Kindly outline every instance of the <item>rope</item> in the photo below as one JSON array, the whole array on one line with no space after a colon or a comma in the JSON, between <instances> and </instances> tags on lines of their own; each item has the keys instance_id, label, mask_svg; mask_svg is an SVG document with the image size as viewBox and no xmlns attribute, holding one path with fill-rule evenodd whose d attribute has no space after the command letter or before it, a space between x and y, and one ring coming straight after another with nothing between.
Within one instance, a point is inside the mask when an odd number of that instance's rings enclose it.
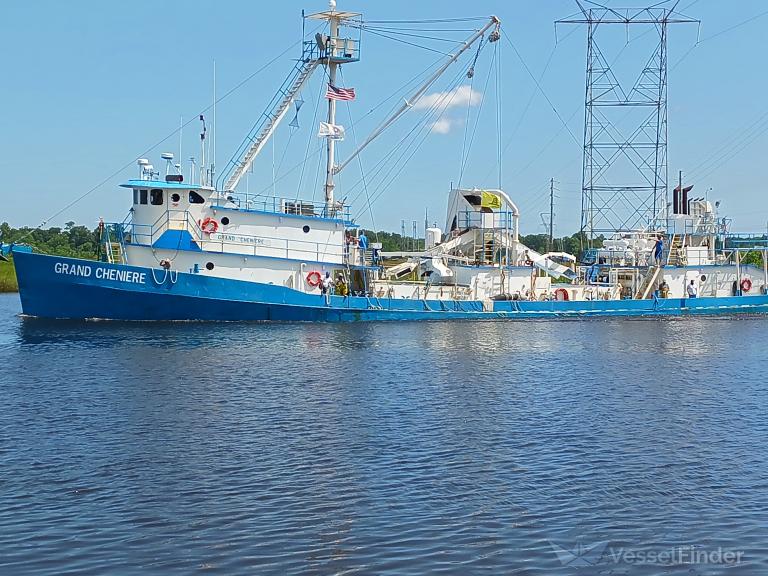
<instances>
[{"instance_id":1,"label":"rope","mask_svg":"<svg viewBox=\"0 0 768 576\"><path fill-rule=\"evenodd\" d=\"M420 24L443 23L461 22L484 21L488 19L488 16L479 16L475 17L464 17L456 18L434 19L412 20L366 20L365 23L372 24Z\"/></svg>"},{"instance_id":2,"label":"rope","mask_svg":"<svg viewBox=\"0 0 768 576\"><path fill-rule=\"evenodd\" d=\"M361 178L363 183L363 187L367 201L367 204L371 220L371 224L376 242L379 241L378 233L376 229L375 219L372 208L371 199L369 194L361 156L358 154L357 159L361 174ZM357 149L357 141L354 120L351 111L349 101L346 101L346 106L355 147ZM344 81L343 70L340 70L342 81Z\"/></svg>"},{"instance_id":3,"label":"rope","mask_svg":"<svg viewBox=\"0 0 768 576\"><path fill-rule=\"evenodd\" d=\"M418 44L390 36L386 34L368 29L366 31L371 34L379 36L398 42L414 47L433 52L440 54L444 56L451 56L451 54L447 52L442 51L432 48Z\"/></svg>"},{"instance_id":4,"label":"rope","mask_svg":"<svg viewBox=\"0 0 768 576\"><path fill-rule=\"evenodd\" d=\"M397 29L387 28L366 27L364 26L360 28L373 33L384 31L387 33L402 36L438 41L454 43L457 41L453 38L444 38L411 33L407 32L398 32ZM471 28L468 32L475 32ZM410 31L414 29L406 29Z\"/></svg>"},{"instance_id":5,"label":"rope","mask_svg":"<svg viewBox=\"0 0 768 576\"><path fill-rule=\"evenodd\" d=\"M168 269L164 269L165 274L162 281L158 281L155 274L155 268L150 268L151 273L154 283L159 286L164 284L168 277L169 271Z\"/></svg>"},{"instance_id":6,"label":"rope","mask_svg":"<svg viewBox=\"0 0 768 576\"><path fill-rule=\"evenodd\" d=\"M469 129L469 121L471 113L473 89L474 83L474 70L475 64L479 56L480 51L485 39L483 36L480 41L472 63L467 74L470 79L470 84L469 97L467 103L466 113L460 158L460 171L457 184L457 187L460 188L465 166L466 158L465 154L466 152L467 137ZM481 97L481 104L482 102L482 95Z\"/></svg>"},{"instance_id":7,"label":"rope","mask_svg":"<svg viewBox=\"0 0 768 576\"><path fill-rule=\"evenodd\" d=\"M307 162L311 156L309 152L311 144L313 140L313 130L310 130L307 143L304 160L300 163L301 171L297 188L297 197L303 185ZM323 86L321 85L313 114L311 127L315 127L319 108L320 103L323 99L324 93ZM316 153L320 153L322 151L323 145L321 144L317 149ZM313 193L313 200L314 198L314 191Z\"/></svg>"},{"instance_id":8,"label":"rope","mask_svg":"<svg viewBox=\"0 0 768 576\"><path fill-rule=\"evenodd\" d=\"M449 85L449 89L429 108L421 124L416 124L377 164L376 172L374 178L383 171L387 161L391 159L409 138L412 139L395 161L400 162L408 152L410 146L415 146L410 155L400 167L398 171L392 176L395 166L391 167L385 176L387 184L375 194L371 202L374 203L393 182L408 162L418 150L428 135L429 131L423 136L420 142L416 143L416 138L421 131L439 118L456 95L455 88L464 76L464 72L460 70L453 82ZM434 116L439 112L436 119Z\"/></svg>"},{"instance_id":9,"label":"rope","mask_svg":"<svg viewBox=\"0 0 768 576\"><path fill-rule=\"evenodd\" d=\"M460 187L463 176L476 134L483 107L485 100L484 96L481 98L471 135L466 155L463 159L461 166L461 170L459 180L459 187ZM496 61L496 52L495 50L491 61L483 90L483 95L487 93L487 91L494 65Z\"/></svg>"}]
</instances>

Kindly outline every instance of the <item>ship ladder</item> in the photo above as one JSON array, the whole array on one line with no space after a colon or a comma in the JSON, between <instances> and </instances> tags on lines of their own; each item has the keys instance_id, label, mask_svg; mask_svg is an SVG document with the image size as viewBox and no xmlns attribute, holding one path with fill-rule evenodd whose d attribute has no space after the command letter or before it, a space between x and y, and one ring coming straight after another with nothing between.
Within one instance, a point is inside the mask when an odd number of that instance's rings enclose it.
<instances>
[{"instance_id":1,"label":"ship ladder","mask_svg":"<svg viewBox=\"0 0 768 576\"><path fill-rule=\"evenodd\" d=\"M647 299L662 270L661 266L657 266L651 267L646 274L635 295L635 299Z\"/></svg>"}]
</instances>

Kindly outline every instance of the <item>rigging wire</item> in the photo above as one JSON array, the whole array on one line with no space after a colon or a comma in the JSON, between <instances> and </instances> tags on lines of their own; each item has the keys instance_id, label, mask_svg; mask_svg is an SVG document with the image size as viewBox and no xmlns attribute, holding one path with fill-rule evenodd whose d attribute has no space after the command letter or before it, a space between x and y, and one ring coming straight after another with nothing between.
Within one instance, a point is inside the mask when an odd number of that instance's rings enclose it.
<instances>
[{"instance_id":1,"label":"rigging wire","mask_svg":"<svg viewBox=\"0 0 768 576\"><path fill-rule=\"evenodd\" d=\"M505 154L509 147L514 142L514 138L525 119L538 90L534 87L521 114L510 135L503 147L501 155ZM551 51L543 69L539 76L539 82L543 79L548 70L559 44L555 44ZM493 170L493 165L486 174L485 178L487 179ZM576 31L575 27L563 40ZM499 186L501 189L501 176ZM499 140L501 137L501 131L499 134Z\"/></svg>"},{"instance_id":2,"label":"rigging wire","mask_svg":"<svg viewBox=\"0 0 768 576\"><path fill-rule=\"evenodd\" d=\"M475 138L485 99L485 94L487 94L488 88L496 59L496 52L495 49L490 63L487 75L480 101L474 124L466 153L462 160L460 173L458 181L458 187L461 187L461 184L472 147ZM471 99L471 92L470 94L470 101Z\"/></svg>"},{"instance_id":3,"label":"rigging wire","mask_svg":"<svg viewBox=\"0 0 768 576\"><path fill-rule=\"evenodd\" d=\"M307 153L303 159L281 174L272 182L268 184L257 193L255 195L262 195L268 191L273 185L281 181L300 168L304 167L309 160L320 153L324 147L321 144L311 152ZM298 192L296 198L298 200Z\"/></svg>"},{"instance_id":4,"label":"rigging wire","mask_svg":"<svg viewBox=\"0 0 768 576\"><path fill-rule=\"evenodd\" d=\"M436 19L410 20L365 20L364 23L375 24L419 24L442 23L460 22L483 21L487 20L489 16L478 16L476 17L472 17Z\"/></svg>"},{"instance_id":5,"label":"rigging wire","mask_svg":"<svg viewBox=\"0 0 768 576\"><path fill-rule=\"evenodd\" d=\"M80 202L124 171L133 166L138 159L146 156L155 149L189 125L198 121L199 115L208 112L217 104L223 101L255 77L280 59L297 46L303 44L303 37L288 47L226 92L186 122L177 127L173 131L131 160L100 181L95 185L44 220L35 228L18 240L24 240L36 230L40 229L50 221L56 218ZM322 25L322 23L310 31L309 35L314 34Z\"/></svg>"},{"instance_id":6,"label":"rigging wire","mask_svg":"<svg viewBox=\"0 0 768 576\"><path fill-rule=\"evenodd\" d=\"M399 42L410 46L433 52L440 54L444 56L451 56L450 53L441 51L436 49L411 42L391 36L390 35L368 29L367 31L368 33L383 37L393 41Z\"/></svg>"},{"instance_id":7,"label":"rigging wire","mask_svg":"<svg viewBox=\"0 0 768 576\"><path fill-rule=\"evenodd\" d=\"M495 80L496 120L496 133L498 176L498 188L502 190L503 170L502 137L503 130L502 103L502 49L500 44L496 42L495 51L499 54L496 61Z\"/></svg>"},{"instance_id":8,"label":"rigging wire","mask_svg":"<svg viewBox=\"0 0 768 576\"><path fill-rule=\"evenodd\" d=\"M478 48L469 69L468 75L470 80L469 89L469 95L467 99L466 113L462 142L462 146L460 156L458 186L459 188L461 185L461 179L464 172L466 145L467 147L467 138L472 105L473 105L472 98L474 94L474 68L485 40L484 36L478 44Z\"/></svg>"},{"instance_id":9,"label":"rigging wire","mask_svg":"<svg viewBox=\"0 0 768 576\"><path fill-rule=\"evenodd\" d=\"M376 202L393 183L406 167L408 163L418 151L426 140L430 133L426 128L434 124L435 121L440 119L445 111L456 96L455 86L450 90L445 92L442 98L441 106L437 105L433 108L432 113L425 118L411 143L412 150L406 159L405 156L409 149L406 147L395 164L386 175L386 185L377 192L371 202ZM421 138L417 144L416 139L420 131L422 133ZM462 73L457 80L456 85L463 77L463 69ZM399 163L399 166L396 172L392 173L395 168Z\"/></svg>"},{"instance_id":10,"label":"rigging wire","mask_svg":"<svg viewBox=\"0 0 768 576\"><path fill-rule=\"evenodd\" d=\"M393 174L396 169L398 164L405 156L412 147L421 145L416 143L416 139L423 129L433 123L437 111L441 115L455 95L452 84L450 89L436 102L423 118L422 122L418 123L394 146L390 150L377 164L372 179L379 178L378 187L385 185L385 189L389 187L393 182ZM371 202L373 203L380 197L384 190L379 188L376 193ZM399 151L399 157L395 157ZM394 159L394 161L387 163Z\"/></svg>"},{"instance_id":11,"label":"rigging wire","mask_svg":"<svg viewBox=\"0 0 768 576\"><path fill-rule=\"evenodd\" d=\"M382 106L397 96L405 93L420 80L427 77L428 74L433 71L435 67L443 61L443 57L437 59L423 70L415 75L407 82L401 86L387 97L374 106L359 119L361 120L367 118ZM400 103L394 103L387 114L392 114L400 105Z\"/></svg>"},{"instance_id":12,"label":"rigging wire","mask_svg":"<svg viewBox=\"0 0 768 576\"><path fill-rule=\"evenodd\" d=\"M534 82L539 91L548 103L557 117L561 122L575 143L581 148L582 143L577 139L548 96L541 86L541 84L533 74L520 53L514 44L504 30L502 30L502 35L510 45L528 74Z\"/></svg>"},{"instance_id":13,"label":"rigging wire","mask_svg":"<svg viewBox=\"0 0 768 576\"><path fill-rule=\"evenodd\" d=\"M458 32L465 33L477 31L477 28L423 28L401 27L372 26L368 26L364 21L362 25L355 25L354 28L369 29L373 29L381 31L396 31L419 32L441 32L445 33Z\"/></svg>"},{"instance_id":14,"label":"rigging wire","mask_svg":"<svg viewBox=\"0 0 768 576\"><path fill-rule=\"evenodd\" d=\"M357 157L358 164L360 169L361 177L366 198L372 227L376 241L377 243L379 241L378 234L376 227L370 196L368 188L361 156L359 154ZM350 125L353 138L353 142L356 148L357 146L357 140L354 121L351 111L350 103L346 100L347 113L350 121ZM339 71L343 82L344 80L343 70Z\"/></svg>"},{"instance_id":15,"label":"rigging wire","mask_svg":"<svg viewBox=\"0 0 768 576\"><path fill-rule=\"evenodd\" d=\"M450 97L449 104L455 96L455 89L464 77L465 73L463 69L460 69L448 85L448 89L441 93L439 98L436 99L427 110L424 117L420 123L415 124L413 128L394 145L389 150L374 166L375 173L372 178L376 178L385 168L387 162L395 156L400 148L404 146L407 150L407 146L412 146L415 139L415 134L425 126L435 123L434 117L435 111L439 110L441 105ZM352 186L353 190L359 183L359 180ZM404 156L405 152L400 155L400 159ZM391 167L389 174L395 168ZM411 137L411 142L406 144ZM360 195L358 194L355 199Z\"/></svg>"},{"instance_id":16,"label":"rigging wire","mask_svg":"<svg viewBox=\"0 0 768 576\"><path fill-rule=\"evenodd\" d=\"M428 40L447 42L455 44L458 41L454 38L444 38L404 32L399 32L385 29L366 27L360 27L367 32L378 32L382 34L386 33L400 36L404 36ZM468 30L471 32L475 32L477 30Z\"/></svg>"},{"instance_id":17,"label":"rigging wire","mask_svg":"<svg viewBox=\"0 0 768 576\"><path fill-rule=\"evenodd\" d=\"M305 151L305 161L309 159L309 152L313 138L313 128L316 124L320 103L323 99L324 92L322 83L321 83L319 92L314 109L311 126L308 137L307 145ZM299 180L296 190L296 197L298 198L303 185L306 168L306 162L303 162ZM314 190L313 192L313 199L314 197ZM322 148L321 144L320 148Z\"/></svg>"},{"instance_id":18,"label":"rigging wire","mask_svg":"<svg viewBox=\"0 0 768 576\"><path fill-rule=\"evenodd\" d=\"M419 126L418 123L410 132L393 147L389 151L374 167L378 175L384 167L387 161L393 157L397 152L399 148L403 145ZM428 115L436 109L439 108L439 104L443 101L445 96L451 92L442 93L443 97L435 101L428 112ZM424 73L416 75L409 84L417 80L420 76L427 75L435 65L441 63L439 58L435 63L426 69ZM464 70L459 70L456 78L452 85L456 84L460 81L464 74ZM357 181L352 188L354 189L361 181ZM396 93L384 100L389 100L397 94ZM359 197L359 192L355 198ZM399 106L395 105L393 109ZM380 105L384 103L383 101Z\"/></svg>"}]
</instances>

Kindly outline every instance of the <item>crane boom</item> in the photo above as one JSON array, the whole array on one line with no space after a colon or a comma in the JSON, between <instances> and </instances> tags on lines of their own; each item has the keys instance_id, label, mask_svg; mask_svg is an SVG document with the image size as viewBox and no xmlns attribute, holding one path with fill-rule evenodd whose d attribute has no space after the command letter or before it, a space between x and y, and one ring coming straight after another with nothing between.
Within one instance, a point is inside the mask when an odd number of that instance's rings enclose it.
<instances>
[{"instance_id":1,"label":"crane boom","mask_svg":"<svg viewBox=\"0 0 768 576\"><path fill-rule=\"evenodd\" d=\"M276 104L270 113L265 113L263 122L255 128L246 138L225 169L222 176L227 177L222 190L227 191L233 191L285 116L297 96L320 63L319 59L312 59L298 64L286 82L287 87L278 92L283 96Z\"/></svg>"},{"instance_id":2,"label":"crane boom","mask_svg":"<svg viewBox=\"0 0 768 576\"><path fill-rule=\"evenodd\" d=\"M419 100L426 92L459 57L467 50L491 28L496 28L490 38L491 43L499 39L498 30L500 23L499 17L491 16L488 23L470 37L456 53L450 56L444 64L396 111L367 137L365 141L361 144L340 164L334 168L334 173L339 173L372 142Z\"/></svg>"}]
</instances>

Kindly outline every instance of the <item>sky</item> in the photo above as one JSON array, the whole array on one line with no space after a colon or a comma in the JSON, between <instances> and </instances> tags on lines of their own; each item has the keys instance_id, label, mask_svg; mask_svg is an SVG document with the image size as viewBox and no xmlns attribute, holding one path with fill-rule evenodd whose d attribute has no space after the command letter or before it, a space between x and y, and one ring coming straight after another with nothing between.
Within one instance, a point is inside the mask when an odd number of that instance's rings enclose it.
<instances>
[{"instance_id":1,"label":"sky","mask_svg":"<svg viewBox=\"0 0 768 576\"><path fill-rule=\"evenodd\" d=\"M0 191L0 219L14 226L61 225L69 220L94 227L99 217L121 222L130 208L130 192L118 185L137 174L135 159L145 156L162 169L161 152L181 153L186 178L190 155L200 159L198 114L204 110L211 143L214 61L217 99L215 131L216 167L221 171L294 65L302 30L301 10L311 13L328 7L323 0L267 2L180 0L119 2L8 0L0 26L0 56L5 84L0 94L0 163L6 179ZM473 79L466 77L475 49L431 87L428 94L346 168L338 177L337 196L352 202L353 212L363 226L400 232L401 221L434 222L444 226L447 194L451 186L502 187L519 204L523 233L543 232L542 215L549 210L549 179L555 179L555 232L562 235L578 232L580 220L586 41L586 28L553 24L578 10L573 0L460 1L444 0L339 1L338 9L360 12L373 29L362 31L361 61L343 66L339 84L357 89L357 100L339 106L338 122L346 127L346 139L338 145L343 159L384 119L386 112L417 88L413 81L443 59L452 44L420 37L464 39L480 21L420 24L421 32L386 31L406 25L381 21L443 19L496 15L502 20L503 39L480 50ZM733 230L756 232L768 228L765 168L768 148L768 79L766 75L768 8L763 0L680 0L679 10L702 23L671 26L669 45L669 180L675 180L680 169L699 195L721 202L721 215L734 218ZM240 190L289 197L321 198L320 140L316 136L325 79L319 73L304 90L298 129L288 127L293 110L255 164ZM640 28L606 40L606 52L620 54L613 67L621 78L633 78L646 51ZM429 104L451 102L441 115L428 118ZM639 6L643 3L605 0L610 7ZM440 100L440 92L450 92L450 100ZM179 136L180 122L189 122Z\"/></svg>"}]
</instances>

